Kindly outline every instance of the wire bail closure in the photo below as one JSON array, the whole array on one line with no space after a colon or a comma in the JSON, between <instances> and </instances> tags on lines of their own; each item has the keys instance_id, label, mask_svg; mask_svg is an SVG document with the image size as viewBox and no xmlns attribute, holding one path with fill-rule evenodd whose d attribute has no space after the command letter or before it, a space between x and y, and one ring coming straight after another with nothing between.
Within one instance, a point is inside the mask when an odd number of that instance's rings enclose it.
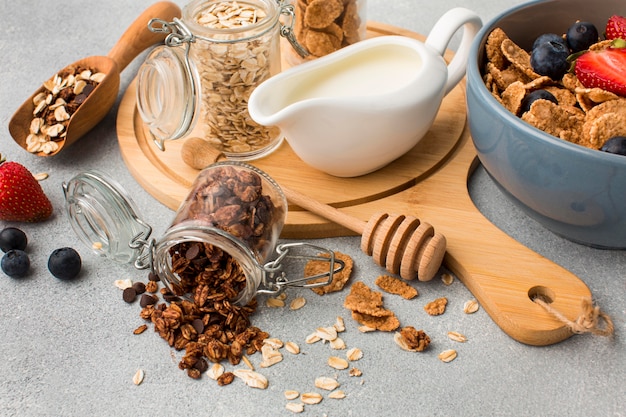
<instances>
[{"instance_id":1,"label":"wire bail closure","mask_svg":"<svg viewBox=\"0 0 626 417\"><path fill-rule=\"evenodd\" d=\"M287 287L313 288L328 285L333 281L334 274L341 272L345 268L345 263L339 259L335 259L334 251L314 245L302 242L279 244L276 248L278 256L275 260L268 262L263 266L264 273L262 285L266 288L256 290L258 294L264 294L277 295L285 291ZM313 260L328 262L329 266L328 272L310 276L292 279L288 279L283 269L286 259L299 260L304 260L308 261ZM316 250L316 255L300 253L306 250ZM310 282L326 277L326 280L319 282Z\"/></svg>"}]
</instances>

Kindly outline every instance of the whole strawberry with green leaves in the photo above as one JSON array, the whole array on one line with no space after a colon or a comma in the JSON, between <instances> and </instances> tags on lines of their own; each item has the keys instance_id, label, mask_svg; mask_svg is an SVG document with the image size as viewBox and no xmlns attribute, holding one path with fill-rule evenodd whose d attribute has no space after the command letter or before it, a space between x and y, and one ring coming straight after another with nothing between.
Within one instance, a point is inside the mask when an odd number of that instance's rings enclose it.
<instances>
[{"instance_id":1,"label":"whole strawberry with green leaves","mask_svg":"<svg viewBox=\"0 0 626 417\"><path fill-rule=\"evenodd\" d=\"M28 169L19 163L11 161L6 162L3 156L0 155L0 220L16 222L38 222L46 220L51 216L53 209L51 202L45 194L41 186Z\"/></svg>"}]
</instances>

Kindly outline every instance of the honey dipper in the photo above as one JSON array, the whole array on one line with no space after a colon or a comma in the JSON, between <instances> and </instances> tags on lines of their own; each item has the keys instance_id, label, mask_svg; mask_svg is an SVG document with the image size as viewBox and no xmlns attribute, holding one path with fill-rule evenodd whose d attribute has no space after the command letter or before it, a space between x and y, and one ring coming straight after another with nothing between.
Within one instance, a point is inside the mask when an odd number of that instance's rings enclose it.
<instances>
[{"instance_id":1,"label":"honey dipper","mask_svg":"<svg viewBox=\"0 0 626 417\"><path fill-rule=\"evenodd\" d=\"M290 202L313 213L325 218L361 235L361 250L369 256L379 265L384 267L391 273L400 275L405 281L417 278L421 281L428 281L433 278L441 266L446 250L446 238L441 234L436 232L430 224L421 221L416 217L378 212L372 215L370 219L366 222L342 212L334 207L322 203L294 190L281 186L282 191ZM213 163L225 158L223 154L203 139L194 137L186 139L181 150L182 159L189 166L196 169L202 169Z\"/></svg>"}]
</instances>

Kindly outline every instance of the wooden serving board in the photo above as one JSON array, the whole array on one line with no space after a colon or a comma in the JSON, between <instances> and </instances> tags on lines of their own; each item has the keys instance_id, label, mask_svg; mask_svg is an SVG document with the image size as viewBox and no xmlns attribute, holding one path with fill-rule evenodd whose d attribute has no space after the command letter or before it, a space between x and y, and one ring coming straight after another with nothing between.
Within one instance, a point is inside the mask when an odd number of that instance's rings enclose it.
<instances>
[{"instance_id":1,"label":"wooden serving board","mask_svg":"<svg viewBox=\"0 0 626 417\"><path fill-rule=\"evenodd\" d=\"M267 157L250 162L268 173L280 184L338 208L356 218L367 221L374 212L383 211L415 216L430 223L447 238L448 247L444 263L468 288L491 317L508 335L521 342L533 345L548 345L564 340L572 334L569 328L531 300L532 295L551 300L551 306L573 321L579 316L582 299L592 297L589 288L575 275L522 245L494 226L476 209L469 195L466 182L478 163L466 123L465 98L465 83L460 83L444 100L434 125L423 140L410 152L383 169L358 178L337 178L310 168L295 155L287 143ZM136 107L136 80L128 88L120 105L117 122L118 138L122 155L130 171L139 183L160 202L175 210L185 197L198 172L185 164L179 155L184 140L166 142L166 151L157 150L144 127ZM295 239L328 237L355 234L346 229L290 204L286 223L281 236ZM423 36L401 29L370 21L367 36L401 35L423 40Z\"/></svg>"}]
</instances>

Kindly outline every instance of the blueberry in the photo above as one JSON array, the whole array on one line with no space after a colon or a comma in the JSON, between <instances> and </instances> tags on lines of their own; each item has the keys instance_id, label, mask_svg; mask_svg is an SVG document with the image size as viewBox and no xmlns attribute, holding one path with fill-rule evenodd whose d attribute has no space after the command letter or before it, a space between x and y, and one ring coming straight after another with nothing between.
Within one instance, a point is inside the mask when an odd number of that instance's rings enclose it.
<instances>
[{"instance_id":1,"label":"blueberry","mask_svg":"<svg viewBox=\"0 0 626 417\"><path fill-rule=\"evenodd\" d=\"M600 149L602 151L626 156L626 137L622 136L616 136L607 140Z\"/></svg>"},{"instance_id":2,"label":"blueberry","mask_svg":"<svg viewBox=\"0 0 626 417\"><path fill-rule=\"evenodd\" d=\"M30 266L30 261L28 255L23 250L13 249L5 253L0 262L0 265L3 272L10 277L15 278L19 278L23 277L28 273Z\"/></svg>"},{"instance_id":3,"label":"blueberry","mask_svg":"<svg viewBox=\"0 0 626 417\"><path fill-rule=\"evenodd\" d=\"M549 100L555 104L558 104L558 101L554 95L547 90L539 89L540 90L535 90L526 95L521 103L520 115L528 111L529 111L530 107L536 100L541 99Z\"/></svg>"},{"instance_id":4,"label":"blueberry","mask_svg":"<svg viewBox=\"0 0 626 417\"><path fill-rule=\"evenodd\" d=\"M567 44L573 53L585 50L598 41L598 30L592 23L579 21L570 26L566 34L566 38Z\"/></svg>"},{"instance_id":5,"label":"blueberry","mask_svg":"<svg viewBox=\"0 0 626 417\"><path fill-rule=\"evenodd\" d=\"M25 250L27 243L27 237L25 233L21 230L17 228L12 227L8 227L0 231L0 249L4 252L14 249Z\"/></svg>"},{"instance_id":6,"label":"blueberry","mask_svg":"<svg viewBox=\"0 0 626 417\"><path fill-rule=\"evenodd\" d=\"M534 71L538 74L548 76L554 80L560 80L569 69L570 65L567 61L569 54L568 48L561 43L553 41L549 41L539 45L531 51L531 65Z\"/></svg>"},{"instance_id":7,"label":"blueberry","mask_svg":"<svg viewBox=\"0 0 626 417\"><path fill-rule=\"evenodd\" d=\"M536 38L534 42L531 50L536 48L539 45L543 43L550 42L557 42L561 43L565 46L567 47L567 45L565 39L560 35L553 33L545 33Z\"/></svg>"},{"instance_id":8,"label":"blueberry","mask_svg":"<svg viewBox=\"0 0 626 417\"><path fill-rule=\"evenodd\" d=\"M71 280L78 276L82 265L80 256L77 251L69 247L64 247L54 250L51 254L48 261L48 268L52 275L59 279L66 280Z\"/></svg>"}]
</instances>

